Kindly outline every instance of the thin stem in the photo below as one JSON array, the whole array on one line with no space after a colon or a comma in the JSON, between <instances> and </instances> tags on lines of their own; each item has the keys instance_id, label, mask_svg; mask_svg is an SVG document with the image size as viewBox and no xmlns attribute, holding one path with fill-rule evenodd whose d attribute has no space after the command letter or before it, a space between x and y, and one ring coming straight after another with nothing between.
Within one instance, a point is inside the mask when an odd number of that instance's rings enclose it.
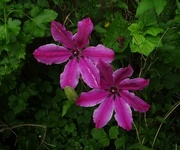
<instances>
[{"instance_id":1,"label":"thin stem","mask_svg":"<svg viewBox=\"0 0 180 150\"><path fill-rule=\"evenodd\" d=\"M13 10L11 11L7 14L7 18L11 13L15 12L19 12L23 14L29 18L31 21L32 19L30 16L23 12L19 10Z\"/></svg>"},{"instance_id":2,"label":"thin stem","mask_svg":"<svg viewBox=\"0 0 180 150\"><path fill-rule=\"evenodd\" d=\"M168 118L169 115L180 105L180 101L179 101L175 104L174 105L170 110L164 117L164 121ZM152 148L153 148L158 135L161 128L164 122L163 122L162 122L159 127L157 131L152 144Z\"/></svg>"},{"instance_id":3,"label":"thin stem","mask_svg":"<svg viewBox=\"0 0 180 150\"><path fill-rule=\"evenodd\" d=\"M137 128L137 127L133 121L133 124L135 128L137 137L140 144L142 144L139 136L139 132Z\"/></svg>"},{"instance_id":4,"label":"thin stem","mask_svg":"<svg viewBox=\"0 0 180 150\"><path fill-rule=\"evenodd\" d=\"M14 126L10 127L7 127L7 126L4 128L0 130L0 133L6 131L7 130L11 130L11 132L15 134L16 137L19 137L17 135L13 130L13 129L21 127L26 127L24 126L29 127L39 127L44 129L44 133L39 147L37 148L39 149L41 145L44 145L44 143L47 131L47 127L43 125L33 124L21 124L19 125ZM48 145L47 143L46 145Z\"/></svg>"}]
</instances>

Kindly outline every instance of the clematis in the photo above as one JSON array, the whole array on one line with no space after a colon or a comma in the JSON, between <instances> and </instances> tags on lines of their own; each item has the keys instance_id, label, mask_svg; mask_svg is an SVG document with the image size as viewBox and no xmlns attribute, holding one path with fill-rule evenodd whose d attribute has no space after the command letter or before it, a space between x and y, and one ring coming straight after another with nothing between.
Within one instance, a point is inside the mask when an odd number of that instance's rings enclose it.
<instances>
[{"instance_id":1,"label":"clematis","mask_svg":"<svg viewBox=\"0 0 180 150\"><path fill-rule=\"evenodd\" d=\"M93 30L93 24L90 18L86 18L79 22L78 23L78 29L77 33L73 35L71 32L66 30L66 29L61 23L54 21L51 22L51 33L54 40L59 42L63 44L61 46L54 44L48 44L41 46L34 51L34 56L37 60L39 62L43 63L47 65L56 64L60 64L64 62L69 61L68 62L65 67L63 73L61 73L60 78L60 84L63 89L67 86L74 88L77 86L79 79L80 75L81 76L85 83L89 86L93 88L94 87L98 87L100 82L99 71L96 66L97 63L100 58L107 63L109 63L113 61L114 57L114 52L110 49L100 44L95 47L94 46L86 47L89 43L89 37L91 33Z\"/></svg>"},{"instance_id":2,"label":"clematis","mask_svg":"<svg viewBox=\"0 0 180 150\"><path fill-rule=\"evenodd\" d=\"M77 105L88 107L94 106L98 104L100 104L98 108L96 108L93 114L93 119L96 126L96 128L100 128L104 126L108 123L112 116L114 111L115 111L115 119L120 127L129 131L132 127L132 112L130 107L132 107L135 111L144 112L148 111L150 107L150 105L148 104L140 98L136 96L135 95L132 91L137 90L141 90L149 84L149 80L148 79L138 78L130 79L129 77L133 74L133 70L131 66L129 64L129 66L125 68L121 68L113 72L112 66L104 62L100 61L98 65L97 66L100 72L100 86L99 88L95 88L88 92L83 92L77 100Z\"/></svg>"}]
</instances>

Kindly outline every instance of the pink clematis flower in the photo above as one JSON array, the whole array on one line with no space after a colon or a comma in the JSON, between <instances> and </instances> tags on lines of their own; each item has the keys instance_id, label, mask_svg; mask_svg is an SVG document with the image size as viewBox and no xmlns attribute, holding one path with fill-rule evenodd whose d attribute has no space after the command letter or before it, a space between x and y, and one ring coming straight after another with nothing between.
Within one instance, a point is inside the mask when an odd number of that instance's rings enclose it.
<instances>
[{"instance_id":1,"label":"pink clematis flower","mask_svg":"<svg viewBox=\"0 0 180 150\"><path fill-rule=\"evenodd\" d=\"M148 111L150 107L150 105L145 102L130 91L135 90L141 90L149 84L149 80L148 79L138 78L130 79L129 77L133 74L133 70L130 65L128 67L119 69L114 72L113 71L112 67L108 64L101 61L100 62L97 66L100 72L100 88L95 88L92 90L88 92L83 92L77 100L77 105L88 107L94 106L98 104L100 104L101 105L97 108L96 108L93 115L93 119L97 128L100 128L104 126L108 123L111 118L113 114L113 111L115 111L115 118L119 126L129 131L132 127L132 112L130 107L132 107L135 111L144 112Z\"/></svg>"},{"instance_id":2,"label":"pink clematis flower","mask_svg":"<svg viewBox=\"0 0 180 150\"><path fill-rule=\"evenodd\" d=\"M78 23L78 29L77 33L73 35L70 31L67 31L65 27L61 24L55 21L51 21L51 33L54 40L60 42L64 46L60 46L55 44L48 44L41 46L34 51L34 56L37 60L39 62L43 63L47 65L56 64L60 64L68 60L68 62L64 69L63 73L60 76L60 84L63 89L67 86L69 86L73 88L75 88L78 83L78 82L80 75L86 84L91 87L98 87L100 82L99 71L95 65L98 62L99 58L108 63L112 62L114 58L114 52L110 49L100 44L95 47L94 46L86 47L88 45L89 41L88 39L93 29L93 25L90 19L91 18L86 18L79 22Z\"/></svg>"}]
</instances>

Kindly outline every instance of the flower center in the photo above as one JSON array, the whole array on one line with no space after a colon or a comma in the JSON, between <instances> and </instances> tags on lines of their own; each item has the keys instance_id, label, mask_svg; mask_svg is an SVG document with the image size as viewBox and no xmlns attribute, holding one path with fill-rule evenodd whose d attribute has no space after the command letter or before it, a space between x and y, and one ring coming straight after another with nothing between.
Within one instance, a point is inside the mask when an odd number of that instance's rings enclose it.
<instances>
[{"instance_id":1,"label":"flower center","mask_svg":"<svg viewBox=\"0 0 180 150\"><path fill-rule=\"evenodd\" d=\"M81 53L77 50L73 50L72 52L74 57L78 57L80 54Z\"/></svg>"},{"instance_id":2,"label":"flower center","mask_svg":"<svg viewBox=\"0 0 180 150\"><path fill-rule=\"evenodd\" d=\"M109 88L111 89L110 90L111 94L116 95L114 94L118 94L118 88L114 86Z\"/></svg>"}]
</instances>

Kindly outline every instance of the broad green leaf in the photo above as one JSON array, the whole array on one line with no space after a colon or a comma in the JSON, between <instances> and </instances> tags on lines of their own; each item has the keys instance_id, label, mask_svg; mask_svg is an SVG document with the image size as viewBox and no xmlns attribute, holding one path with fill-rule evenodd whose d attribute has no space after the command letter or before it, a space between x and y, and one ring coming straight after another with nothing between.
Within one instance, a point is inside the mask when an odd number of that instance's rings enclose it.
<instances>
[{"instance_id":1,"label":"broad green leaf","mask_svg":"<svg viewBox=\"0 0 180 150\"><path fill-rule=\"evenodd\" d=\"M115 141L115 145L116 149L123 148L121 149L125 149L126 139L126 138L123 134L121 137L116 139Z\"/></svg>"},{"instance_id":2,"label":"broad green leaf","mask_svg":"<svg viewBox=\"0 0 180 150\"><path fill-rule=\"evenodd\" d=\"M156 26L157 24L157 18L155 13L154 10L150 10L146 11L142 14L144 15L139 16L138 21L141 21L144 27L152 26Z\"/></svg>"},{"instance_id":3,"label":"broad green leaf","mask_svg":"<svg viewBox=\"0 0 180 150\"><path fill-rule=\"evenodd\" d=\"M21 21L20 21L16 19L12 20L12 18L8 18L7 23L8 24L0 24L0 32L1 32L0 36L0 40L6 40L6 43L9 43L10 39L11 38L18 35L19 34Z\"/></svg>"},{"instance_id":4,"label":"broad green leaf","mask_svg":"<svg viewBox=\"0 0 180 150\"><path fill-rule=\"evenodd\" d=\"M131 31L131 35L136 34L140 34L138 33L142 32L143 28L143 25L141 21L137 22L139 23L133 23L128 27L128 31L129 29Z\"/></svg>"},{"instance_id":5,"label":"broad green leaf","mask_svg":"<svg viewBox=\"0 0 180 150\"><path fill-rule=\"evenodd\" d=\"M160 15L167 3L167 0L153 0L153 2L154 8L158 16Z\"/></svg>"},{"instance_id":6,"label":"broad green leaf","mask_svg":"<svg viewBox=\"0 0 180 150\"><path fill-rule=\"evenodd\" d=\"M139 46L145 42L145 37L143 35L139 34L134 34L132 39L132 43L138 46Z\"/></svg>"},{"instance_id":7,"label":"broad green leaf","mask_svg":"<svg viewBox=\"0 0 180 150\"><path fill-rule=\"evenodd\" d=\"M108 47L112 49L117 52L121 52L125 50L127 48L130 41L130 36L128 28L127 30L128 24L129 23L125 20L123 18L120 14L116 14L114 19L113 22L112 21L106 31L105 38L103 40L103 44ZM119 38L123 38L123 41L122 39L121 44L118 40Z\"/></svg>"},{"instance_id":8,"label":"broad green leaf","mask_svg":"<svg viewBox=\"0 0 180 150\"><path fill-rule=\"evenodd\" d=\"M108 137L106 133L103 128L97 129L98 128L93 128L91 132L91 133L93 137L93 138L98 139L105 138L103 137Z\"/></svg>"},{"instance_id":9,"label":"broad green leaf","mask_svg":"<svg viewBox=\"0 0 180 150\"><path fill-rule=\"evenodd\" d=\"M109 131L109 135L110 139L116 139L119 133L118 128L118 126L112 126Z\"/></svg>"},{"instance_id":10,"label":"broad green leaf","mask_svg":"<svg viewBox=\"0 0 180 150\"><path fill-rule=\"evenodd\" d=\"M41 11L37 16L32 18L31 20L27 20L24 25L24 31L32 35L33 36L38 37L42 37L44 36L46 31L48 31L50 30L46 27L47 23L51 22L53 20L57 17L57 13L55 11L47 9L45 9Z\"/></svg>"},{"instance_id":11,"label":"broad green leaf","mask_svg":"<svg viewBox=\"0 0 180 150\"><path fill-rule=\"evenodd\" d=\"M10 107L14 112L16 114L22 111L26 108L27 104L24 100L20 98L15 96L16 95L12 95L8 98L9 102L8 103Z\"/></svg>"},{"instance_id":12,"label":"broad green leaf","mask_svg":"<svg viewBox=\"0 0 180 150\"><path fill-rule=\"evenodd\" d=\"M147 30L142 34L145 36L147 34L154 36L158 36L156 35L160 33L163 32L163 29L158 27L148 27Z\"/></svg>"},{"instance_id":13,"label":"broad green leaf","mask_svg":"<svg viewBox=\"0 0 180 150\"><path fill-rule=\"evenodd\" d=\"M132 52L137 52L141 54L143 54L147 56L156 48L154 47L158 47L161 46L161 42L160 37L152 37L148 36L150 37L145 37L145 40L139 45L138 45L134 42L133 41L135 40L132 40L131 44L130 42L130 47Z\"/></svg>"},{"instance_id":14,"label":"broad green leaf","mask_svg":"<svg viewBox=\"0 0 180 150\"><path fill-rule=\"evenodd\" d=\"M93 137L94 138L98 140L99 144L103 147L105 147L109 145L110 140L107 135L105 131L103 130L105 129L100 128L102 129L98 129L94 128L95 129L92 129L91 133Z\"/></svg>"},{"instance_id":15,"label":"broad green leaf","mask_svg":"<svg viewBox=\"0 0 180 150\"><path fill-rule=\"evenodd\" d=\"M19 34L21 21L17 20L18 19L12 20L12 18L9 18L7 22L7 29L8 33L6 34L8 34L8 38L11 38L13 36L17 36Z\"/></svg>"},{"instance_id":16,"label":"broad green leaf","mask_svg":"<svg viewBox=\"0 0 180 150\"><path fill-rule=\"evenodd\" d=\"M142 0L139 4L136 11L136 17L143 15L145 15L143 13L148 10L151 9L153 9L153 2L150 0Z\"/></svg>"}]
</instances>

